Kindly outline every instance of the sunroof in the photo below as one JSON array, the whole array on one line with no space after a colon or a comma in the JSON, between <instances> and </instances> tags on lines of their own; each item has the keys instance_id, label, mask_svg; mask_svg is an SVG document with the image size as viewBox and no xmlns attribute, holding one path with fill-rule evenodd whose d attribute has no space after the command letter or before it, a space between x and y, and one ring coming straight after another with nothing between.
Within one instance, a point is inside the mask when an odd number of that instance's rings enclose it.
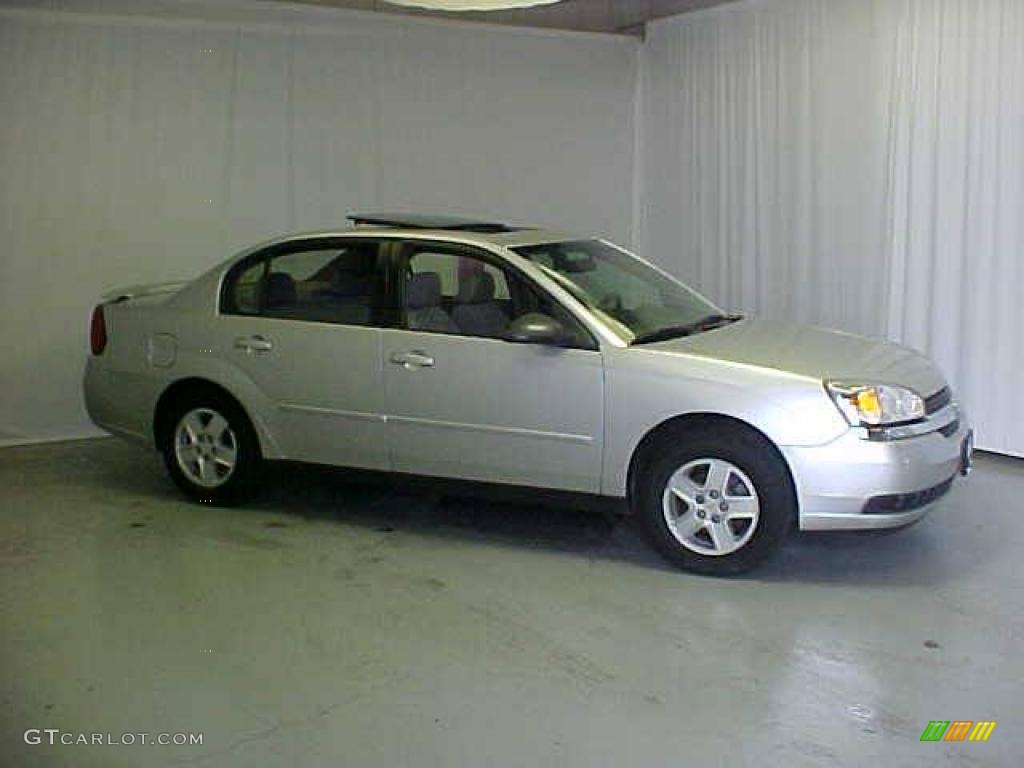
<instances>
[{"instance_id":1,"label":"sunroof","mask_svg":"<svg viewBox=\"0 0 1024 768\"><path fill-rule=\"evenodd\" d=\"M368 225L398 227L420 229L435 229L489 233L511 232L520 229L503 223L483 221L476 219L437 215L415 214L373 213L369 214L351 214L347 217L356 225Z\"/></svg>"}]
</instances>

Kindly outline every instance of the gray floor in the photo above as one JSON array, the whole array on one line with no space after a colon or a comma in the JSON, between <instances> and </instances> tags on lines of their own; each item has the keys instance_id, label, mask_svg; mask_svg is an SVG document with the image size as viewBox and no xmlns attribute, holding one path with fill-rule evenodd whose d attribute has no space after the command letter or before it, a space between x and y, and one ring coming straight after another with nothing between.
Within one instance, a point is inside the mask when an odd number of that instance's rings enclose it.
<instances>
[{"instance_id":1,"label":"gray floor","mask_svg":"<svg viewBox=\"0 0 1024 768\"><path fill-rule=\"evenodd\" d=\"M1024 632L1021 551L1024 540L1024 462L983 456L975 473L920 525L892 535L798 536L768 568L747 579L715 580L670 571L650 553L630 522L606 515L445 498L435 493L351 484L329 473L285 472L281 487L245 508L226 510L188 504L175 493L154 456L115 440L95 440L0 450L0 757L2 766L519 765L640 766L1019 765L1024 749ZM29 746L22 739L28 728L58 728L68 733L202 732L203 746ZM929 720L998 720L988 743L922 743L918 740Z\"/></svg>"}]
</instances>

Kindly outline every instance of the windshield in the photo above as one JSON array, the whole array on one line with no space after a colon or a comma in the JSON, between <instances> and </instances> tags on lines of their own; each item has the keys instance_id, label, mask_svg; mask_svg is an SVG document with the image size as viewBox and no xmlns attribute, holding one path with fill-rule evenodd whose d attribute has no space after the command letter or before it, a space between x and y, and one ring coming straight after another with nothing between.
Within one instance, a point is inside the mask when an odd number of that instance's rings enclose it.
<instances>
[{"instance_id":1,"label":"windshield","mask_svg":"<svg viewBox=\"0 0 1024 768\"><path fill-rule=\"evenodd\" d=\"M722 315L719 309L695 292L628 253L599 240L581 240L515 247L514 251L538 265L586 307L597 314L630 343L642 343L695 333L735 319Z\"/></svg>"}]
</instances>

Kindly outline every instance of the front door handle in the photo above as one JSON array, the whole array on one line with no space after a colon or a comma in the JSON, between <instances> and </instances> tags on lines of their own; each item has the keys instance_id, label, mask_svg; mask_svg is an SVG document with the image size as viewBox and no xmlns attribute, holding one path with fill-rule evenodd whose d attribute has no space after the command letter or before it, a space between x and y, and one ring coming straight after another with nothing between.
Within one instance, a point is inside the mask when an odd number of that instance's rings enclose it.
<instances>
[{"instance_id":1,"label":"front door handle","mask_svg":"<svg viewBox=\"0 0 1024 768\"><path fill-rule=\"evenodd\" d=\"M408 352L396 353L391 356L390 360L393 364L400 365L409 370L420 368L426 368L433 367L435 363L434 358L419 350Z\"/></svg>"},{"instance_id":2,"label":"front door handle","mask_svg":"<svg viewBox=\"0 0 1024 768\"><path fill-rule=\"evenodd\" d=\"M273 349L273 343L269 340L259 335L255 335L248 337L237 337L234 343L235 348L244 350L250 354L257 352L265 352Z\"/></svg>"}]
</instances>

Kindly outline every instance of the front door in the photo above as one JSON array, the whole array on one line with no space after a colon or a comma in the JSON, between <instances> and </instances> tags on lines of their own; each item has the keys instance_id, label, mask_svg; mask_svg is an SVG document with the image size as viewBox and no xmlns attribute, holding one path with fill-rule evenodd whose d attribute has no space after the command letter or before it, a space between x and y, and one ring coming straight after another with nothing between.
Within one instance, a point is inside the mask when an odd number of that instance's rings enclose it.
<instances>
[{"instance_id":1,"label":"front door","mask_svg":"<svg viewBox=\"0 0 1024 768\"><path fill-rule=\"evenodd\" d=\"M587 331L523 276L503 267L489 255L445 244L412 241L405 246L400 268L404 326L381 331L389 445L393 468L401 472L587 492L599 491L603 432L603 361ZM529 311L547 311L568 326L574 340L566 347L514 344L501 338L510 320Z\"/></svg>"},{"instance_id":2,"label":"front door","mask_svg":"<svg viewBox=\"0 0 1024 768\"><path fill-rule=\"evenodd\" d=\"M316 239L273 247L240 263L226 278L220 322L221 346L230 362L242 370L262 393L266 407L264 422L287 459L375 469L389 469L385 422L381 356L383 273L379 240Z\"/></svg>"}]
</instances>

